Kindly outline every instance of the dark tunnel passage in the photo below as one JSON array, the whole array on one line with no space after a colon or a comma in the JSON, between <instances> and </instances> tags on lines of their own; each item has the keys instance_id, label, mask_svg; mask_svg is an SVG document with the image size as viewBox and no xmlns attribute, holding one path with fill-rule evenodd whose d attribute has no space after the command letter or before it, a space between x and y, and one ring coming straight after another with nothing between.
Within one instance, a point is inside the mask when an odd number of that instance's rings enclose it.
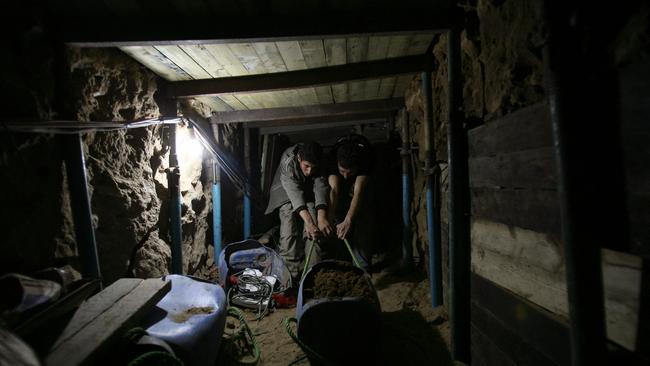
<instances>
[{"instance_id":1,"label":"dark tunnel passage","mask_svg":"<svg viewBox=\"0 0 650 366\"><path fill-rule=\"evenodd\" d=\"M650 4L634 0L612 7L574 2L495 0L314 1L96 0L83 2L34 1L6 6L14 21L2 23L6 51L1 59L0 204L0 365L152 364L199 365L396 365L582 365L595 363L641 365L649 363L650 143Z\"/></svg>"}]
</instances>

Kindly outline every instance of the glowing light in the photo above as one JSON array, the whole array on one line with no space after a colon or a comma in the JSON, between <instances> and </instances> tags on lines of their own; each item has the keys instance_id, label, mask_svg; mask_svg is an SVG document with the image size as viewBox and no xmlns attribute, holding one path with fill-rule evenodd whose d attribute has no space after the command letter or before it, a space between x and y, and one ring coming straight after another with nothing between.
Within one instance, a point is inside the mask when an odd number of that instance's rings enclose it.
<instances>
[{"instance_id":1,"label":"glowing light","mask_svg":"<svg viewBox=\"0 0 650 366\"><path fill-rule=\"evenodd\" d=\"M202 161L203 149L202 144L194 136L194 130L178 124L176 132L176 140L177 152L179 163L183 166L182 162Z\"/></svg>"}]
</instances>

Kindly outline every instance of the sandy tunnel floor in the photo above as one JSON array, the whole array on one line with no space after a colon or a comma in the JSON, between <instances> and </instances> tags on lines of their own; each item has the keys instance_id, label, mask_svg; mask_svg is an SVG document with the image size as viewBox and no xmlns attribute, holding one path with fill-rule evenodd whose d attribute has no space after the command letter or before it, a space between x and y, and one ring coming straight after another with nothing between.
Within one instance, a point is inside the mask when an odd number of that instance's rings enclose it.
<instances>
[{"instance_id":1,"label":"sandy tunnel floor","mask_svg":"<svg viewBox=\"0 0 650 366\"><path fill-rule=\"evenodd\" d=\"M453 364L448 351L450 338L449 324L443 317L442 308L431 309L428 281L420 275L396 276L383 272L372 274L374 284L377 289L382 311L382 335L381 346L382 354L378 359L382 360L382 365L413 365L432 364L445 366ZM276 310L259 321L254 320L255 314L249 310L245 310L247 320L261 349L261 360L259 365L279 366L296 365L310 365L302 351L289 336L282 322L287 317L295 317L295 308ZM219 365L233 365L238 364L225 357L224 352L220 352Z\"/></svg>"}]
</instances>

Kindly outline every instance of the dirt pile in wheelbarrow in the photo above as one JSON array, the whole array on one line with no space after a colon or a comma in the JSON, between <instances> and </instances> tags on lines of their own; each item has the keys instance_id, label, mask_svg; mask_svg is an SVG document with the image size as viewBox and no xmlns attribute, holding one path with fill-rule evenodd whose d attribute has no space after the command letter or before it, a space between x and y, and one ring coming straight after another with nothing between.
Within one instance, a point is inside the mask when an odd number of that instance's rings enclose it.
<instances>
[{"instance_id":1,"label":"dirt pile in wheelbarrow","mask_svg":"<svg viewBox=\"0 0 650 366\"><path fill-rule=\"evenodd\" d=\"M352 270L326 269L324 268L317 271L314 275L313 280L314 282L312 287L304 289L304 295L306 300L331 297L358 297L366 299L370 302L376 302L376 296L364 276L356 271Z\"/></svg>"}]
</instances>

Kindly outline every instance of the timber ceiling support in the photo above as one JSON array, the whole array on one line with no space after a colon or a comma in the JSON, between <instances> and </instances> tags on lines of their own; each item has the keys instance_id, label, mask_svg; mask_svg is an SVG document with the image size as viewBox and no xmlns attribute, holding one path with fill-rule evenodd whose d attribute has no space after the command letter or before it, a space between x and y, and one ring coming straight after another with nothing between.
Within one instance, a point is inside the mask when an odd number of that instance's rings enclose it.
<instances>
[{"instance_id":1,"label":"timber ceiling support","mask_svg":"<svg viewBox=\"0 0 650 366\"><path fill-rule=\"evenodd\" d=\"M434 60L432 55L418 55L386 59L382 60L356 63L302 70L242 76L178 81L169 82L166 86L166 92L169 97L189 97L205 95L215 95L227 93L243 93L289 89L335 84L345 82L372 79L403 74L416 73L433 70Z\"/></svg>"},{"instance_id":2,"label":"timber ceiling support","mask_svg":"<svg viewBox=\"0 0 650 366\"><path fill-rule=\"evenodd\" d=\"M332 122L342 122L356 120L364 120L384 118L404 106L404 98L393 98L389 99L332 104L325 104L297 107L275 108L221 112L215 112L210 119L212 124L227 123L247 123L247 127L273 127L291 125L314 124Z\"/></svg>"},{"instance_id":3,"label":"timber ceiling support","mask_svg":"<svg viewBox=\"0 0 650 366\"><path fill-rule=\"evenodd\" d=\"M101 9L93 12L88 3L78 10L65 2L55 2L57 6L48 10L47 29L60 41L76 47L110 47L156 45L180 45L214 43L270 42L315 39L346 38L350 36L391 35L440 32L450 27L455 20L451 15L454 10L450 5L419 1L411 6L386 0L384 6L368 0L369 8L341 12L325 9L315 9L311 12L302 10L299 5L282 13L222 12L180 15L171 9L164 10L167 2L156 3L156 7L130 11L117 15ZM128 7L133 7L132 1L122 0L117 2L128 3Z\"/></svg>"}]
</instances>

